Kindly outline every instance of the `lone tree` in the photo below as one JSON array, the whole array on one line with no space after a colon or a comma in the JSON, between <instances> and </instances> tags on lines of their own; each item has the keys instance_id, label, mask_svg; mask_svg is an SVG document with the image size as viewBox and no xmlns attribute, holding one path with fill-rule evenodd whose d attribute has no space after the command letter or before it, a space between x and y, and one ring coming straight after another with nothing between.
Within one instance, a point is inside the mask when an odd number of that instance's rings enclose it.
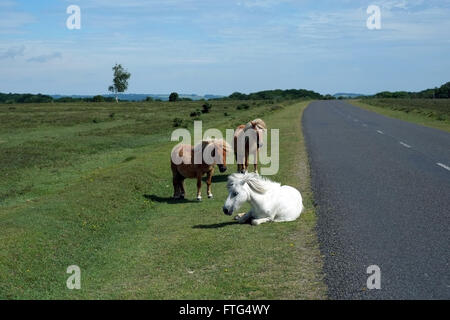
<instances>
[{"instance_id":1,"label":"lone tree","mask_svg":"<svg viewBox=\"0 0 450 320\"><path fill-rule=\"evenodd\" d=\"M123 68L121 64L116 63L114 67L112 69L114 72L113 85L112 85L107 89L111 92L115 94L115 98L117 103L118 103L118 93L121 93L127 90L128 86L128 79L129 79L131 75L127 70Z\"/></svg>"},{"instance_id":2,"label":"lone tree","mask_svg":"<svg viewBox=\"0 0 450 320\"><path fill-rule=\"evenodd\" d=\"M169 96L169 100L170 102L174 102L179 100L179 96L178 93L174 92L172 92Z\"/></svg>"}]
</instances>

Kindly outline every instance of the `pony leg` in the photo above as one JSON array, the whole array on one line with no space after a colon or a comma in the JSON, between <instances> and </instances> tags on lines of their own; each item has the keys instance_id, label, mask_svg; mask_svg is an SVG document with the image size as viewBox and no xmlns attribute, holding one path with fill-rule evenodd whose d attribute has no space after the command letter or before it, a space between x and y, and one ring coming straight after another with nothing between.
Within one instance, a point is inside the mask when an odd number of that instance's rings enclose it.
<instances>
[{"instance_id":1,"label":"pony leg","mask_svg":"<svg viewBox=\"0 0 450 320\"><path fill-rule=\"evenodd\" d=\"M207 194L208 198L212 198L213 196L212 192L211 191L212 178L214 171L214 169L213 169L207 173L207 181L206 179L207 187Z\"/></svg>"},{"instance_id":2,"label":"pony leg","mask_svg":"<svg viewBox=\"0 0 450 320\"><path fill-rule=\"evenodd\" d=\"M251 217L252 216L252 212L250 210L249 212L241 214L239 214L235 217L235 221L236 220L241 224L246 223Z\"/></svg>"},{"instance_id":3,"label":"pony leg","mask_svg":"<svg viewBox=\"0 0 450 320\"><path fill-rule=\"evenodd\" d=\"M246 151L245 158L244 168L244 172L245 174L248 170L248 163L249 159L249 155Z\"/></svg>"},{"instance_id":4,"label":"pony leg","mask_svg":"<svg viewBox=\"0 0 450 320\"><path fill-rule=\"evenodd\" d=\"M253 219L251 223L252 223L253 226L255 226L272 221L270 218L263 218L259 219Z\"/></svg>"},{"instance_id":5,"label":"pony leg","mask_svg":"<svg viewBox=\"0 0 450 320\"><path fill-rule=\"evenodd\" d=\"M197 175L197 200L200 201L201 201L202 197L201 196L201 185L202 175Z\"/></svg>"},{"instance_id":6,"label":"pony leg","mask_svg":"<svg viewBox=\"0 0 450 320\"><path fill-rule=\"evenodd\" d=\"M236 141L235 143L234 146L235 144L234 150L235 148L234 156L235 154L235 159L237 166L237 171L240 172L241 168L241 164L239 164L238 153L237 155L236 148Z\"/></svg>"},{"instance_id":7,"label":"pony leg","mask_svg":"<svg viewBox=\"0 0 450 320\"><path fill-rule=\"evenodd\" d=\"M258 149L255 154L254 167L254 172L258 173Z\"/></svg>"},{"instance_id":8,"label":"pony leg","mask_svg":"<svg viewBox=\"0 0 450 320\"><path fill-rule=\"evenodd\" d=\"M181 179L179 184L180 188L180 196L183 200L185 197L185 192L184 183L184 179Z\"/></svg>"},{"instance_id":9,"label":"pony leg","mask_svg":"<svg viewBox=\"0 0 450 320\"><path fill-rule=\"evenodd\" d=\"M174 176L173 179L173 185L174 191L173 198L177 199L180 198L179 184L178 180L176 176Z\"/></svg>"},{"instance_id":10,"label":"pony leg","mask_svg":"<svg viewBox=\"0 0 450 320\"><path fill-rule=\"evenodd\" d=\"M236 153L236 157L237 169L238 173L243 173L244 171L244 158L243 160L241 156L239 159Z\"/></svg>"}]
</instances>

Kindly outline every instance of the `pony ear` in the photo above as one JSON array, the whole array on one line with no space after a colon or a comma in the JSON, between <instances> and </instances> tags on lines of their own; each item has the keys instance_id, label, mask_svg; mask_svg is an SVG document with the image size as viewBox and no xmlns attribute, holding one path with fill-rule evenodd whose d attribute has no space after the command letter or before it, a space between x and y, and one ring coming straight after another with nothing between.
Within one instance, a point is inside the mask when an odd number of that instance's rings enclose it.
<instances>
[{"instance_id":1,"label":"pony ear","mask_svg":"<svg viewBox=\"0 0 450 320\"><path fill-rule=\"evenodd\" d=\"M216 149L214 147L212 153L211 151L211 156L214 157L215 157L216 153Z\"/></svg>"},{"instance_id":2,"label":"pony ear","mask_svg":"<svg viewBox=\"0 0 450 320\"><path fill-rule=\"evenodd\" d=\"M253 121L251 121L251 124L254 129L256 127L256 123Z\"/></svg>"}]
</instances>

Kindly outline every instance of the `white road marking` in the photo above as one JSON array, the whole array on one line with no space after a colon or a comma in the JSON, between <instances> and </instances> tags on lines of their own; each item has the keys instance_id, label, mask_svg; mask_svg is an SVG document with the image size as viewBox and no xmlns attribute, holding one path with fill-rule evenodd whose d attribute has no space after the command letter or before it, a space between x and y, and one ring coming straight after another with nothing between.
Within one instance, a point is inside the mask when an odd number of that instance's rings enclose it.
<instances>
[{"instance_id":1,"label":"white road marking","mask_svg":"<svg viewBox=\"0 0 450 320\"><path fill-rule=\"evenodd\" d=\"M384 132L379 130L377 130L377 133L382 134L384 134Z\"/></svg>"},{"instance_id":2,"label":"white road marking","mask_svg":"<svg viewBox=\"0 0 450 320\"><path fill-rule=\"evenodd\" d=\"M449 171L450 171L450 167L445 165L441 163L436 163L437 165Z\"/></svg>"},{"instance_id":3,"label":"white road marking","mask_svg":"<svg viewBox=\"0 0 450 320\"><path fill-rule=\"evenodd\" d=\"M411 146L401 141L399 143L405 147L407 148L411 148Z\"/></svg>"}]
</instances>

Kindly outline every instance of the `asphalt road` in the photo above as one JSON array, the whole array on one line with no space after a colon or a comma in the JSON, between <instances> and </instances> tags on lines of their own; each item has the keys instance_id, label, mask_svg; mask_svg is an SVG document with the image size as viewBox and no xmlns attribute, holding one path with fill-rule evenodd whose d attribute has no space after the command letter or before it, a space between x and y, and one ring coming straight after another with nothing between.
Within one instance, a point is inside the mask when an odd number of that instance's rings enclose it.
<instances>
[{"instance_id":1,"label":"asphalt road","mask_svg":"<svg viewBox=\"0 0 450 320\"><path fill-rule=\"evenodd\" d=\"M318 235L325 264L326 282L329 288L329 296L333 299L450 299L450 133L390 118L358 108L342 101L319 101L311 103L304 113L303 128L310 158L313 191L318 214ZM366 285L369 275L366 268L371 265L377 265L380 269L381 289L368 289Z\"/></svg>"}]
</instances>

